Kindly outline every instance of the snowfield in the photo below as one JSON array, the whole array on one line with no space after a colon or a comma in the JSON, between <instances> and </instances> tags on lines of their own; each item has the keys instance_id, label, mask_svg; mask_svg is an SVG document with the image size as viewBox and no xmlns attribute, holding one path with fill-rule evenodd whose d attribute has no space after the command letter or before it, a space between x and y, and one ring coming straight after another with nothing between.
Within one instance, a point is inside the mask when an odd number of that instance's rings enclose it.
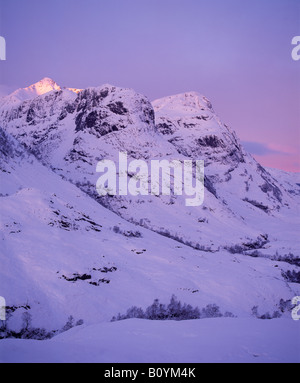
<instances>
[{"instance_id":1,"label":"snowfield","mask_svg":"<svg viewBox=\"0 0 300 383\"><path fill-rule=\"evenodd\" d=\"M61 362L74 363L209 363L299 363L300 357L300 337L299 324L290 319L265 320L226 318L216 318L181 322L167 321L151 321L135 319L111 323L103 323L89 326L77 327L50 340L44 341L22 340L7 340L1 341L0 362L39 363L48 362L57 363Z\"/></svg>"}]
</instances>

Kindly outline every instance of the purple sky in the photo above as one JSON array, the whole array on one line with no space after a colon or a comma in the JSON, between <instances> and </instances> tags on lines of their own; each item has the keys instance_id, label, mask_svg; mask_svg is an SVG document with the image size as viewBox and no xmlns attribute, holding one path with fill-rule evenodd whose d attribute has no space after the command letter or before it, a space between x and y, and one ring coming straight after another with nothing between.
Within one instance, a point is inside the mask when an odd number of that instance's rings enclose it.
<instances>
[{"instance_id":1,"label":"purple sky","mask_svg":"<svg viewBox=\"0 0 300 383\"><path fill-rule=\"evenodd\" d=\"M7 61L0 61L0 94L27 86L45 77L52 77L59 85L81 88L109 83L118 86L130 87L152 99L174 94L194 90L206 95L212 102L216 111L223 121L234 129L246 147L264 165L294 171L300 171L300 61L292 61L292 37L300 35L300 0L89 0L0 0L0 35L5 37L7 45Z\"/></svg>"}]
</instances>

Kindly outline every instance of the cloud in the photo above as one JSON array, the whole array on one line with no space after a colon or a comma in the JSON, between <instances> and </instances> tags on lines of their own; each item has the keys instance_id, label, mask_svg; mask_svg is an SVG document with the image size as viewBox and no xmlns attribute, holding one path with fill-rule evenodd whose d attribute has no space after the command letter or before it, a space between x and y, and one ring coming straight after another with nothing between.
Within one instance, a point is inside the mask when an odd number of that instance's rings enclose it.
<instances>
[{"instance_id":1,"label":"cloud","mask_svg":"<svg viewBox=\"0 0 300 383\"><path fill-rule=\"evenodd\" d=\"M254 155L261 155L261 156L273 154L281 154L283 155L287 153L279 151L271 148L266 144L256 142L244 141L243 140L242 144L246 150L247 151Z\"/></svg>"},{"instance_id":2,"label":"cloud","mask_svg":"<svg viewBox=\"0 0 300 383\"><path fill-rule=\"evenodd\" d=\"M243 145L247 152L251 153L258 162L262 165L266 167L276 168L281 169L287 171L296 172L300 172L300 162L299 151L297 147L292 146L269 144L265 144L257 142L247 141L242 141L242 145Z\"/></svg>"}]
</instances>

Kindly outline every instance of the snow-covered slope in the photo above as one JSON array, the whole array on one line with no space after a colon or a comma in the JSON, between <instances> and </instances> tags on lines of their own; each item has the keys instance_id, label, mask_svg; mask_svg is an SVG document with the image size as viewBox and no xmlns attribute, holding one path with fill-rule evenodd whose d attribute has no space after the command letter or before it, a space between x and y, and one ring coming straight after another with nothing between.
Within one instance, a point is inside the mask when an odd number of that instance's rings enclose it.
<instances>
[{"instance_id":1,"label":"snow-covered slope","mask_svg":"<svg viewBox=\"0 0 300 383\"><path fill-rule=\"evenodd\" d=\"M161 322L137 320L132 320L113 323L106 323L83 327L78 327L56 337L50 341L4 340L0 352L0 362L42 363L44 362L59 363L63 361L67 363L133 363L206 363L298 363L300 352L300 336L298 323L287 320L260 321L252 319L240 319L217 318L194 321L180 322ZM149 376L148 368L140 367L137 378L144 378ZM195 374L198 379L202 371L198 370ZM176 372L178 367L174 366Z\"/></svg>"},{"instance_id":2,"label":"snow-covered slope","mask_svg":"<svg viewBox=\"0 0 300 383\"><path fill-rule=\"evenodd\" d=\"M295 173L287 172L282 170L271 168L267 168L266 170L276 179L278 183L284 187L291 195L296 196L300 196L300 173Z\"/></svg>"},{"instance_id":3,"label":"snow-covered slope","mask_svg":"<svg viewBox=\"0 0 300 383\"><path fill-rule=\"evenodd\" d=\"M36 325L59 328L70 314L91 323L109 319L118 312L125 312L131 305L148 306L157 297L167 302L173 293L184 301L201 307L211 303L219 304L223 312L230 311L236 315L249 316L253 306L258 305L261 314L278 310L280 299L289 300L300 292L297 284L288 285L280 273L293 268L289 264L223 252L215 253L202 252L129 223L103 207L77 188L40 164L35 158L24 151L15 139L1 130L1 205L0 209L1 225L1 294L6 297L8 306L15 308L15 321L19 321L25 306L30 307Z\"/></svg>"}]
</instances>

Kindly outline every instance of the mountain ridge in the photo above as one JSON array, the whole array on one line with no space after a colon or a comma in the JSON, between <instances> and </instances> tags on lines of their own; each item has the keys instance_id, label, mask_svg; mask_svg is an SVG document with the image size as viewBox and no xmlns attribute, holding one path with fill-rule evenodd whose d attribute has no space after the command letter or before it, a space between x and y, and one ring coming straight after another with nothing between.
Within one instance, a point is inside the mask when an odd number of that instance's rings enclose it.
<instances>
[{"instance_id":1,"label":"mountain ridge","mask_svg":"<svg viewBox=\"0 0 300 383\"><path fill-rule=\"evenodd\" d=\"M211 228L215 225L221 229L220 222L227 223L229 218L234 226L235 243L256 241L257 237L267 234L261 229L257 230L257 218L262 215L276 216L280 211L291 204L297 205L295 198L245 151L234 132L216 116L210 102L203 96L193 91L157 100L151 104L147 98L131 89L120 88L107 84L96 88L88 88L76 94L65 89L55 90L24 102L10 111L0 111L5 129L13 135L40 160L63 177L69 180L102 204L124 218L155 231L167 234L198 246L200 238L203 247L215 248L234 245L225 241L221 241ZM118 160L119 151L126 151L130 159L143 159L149 163L151 159L162 158L170 160L205 159L205 203L201 210L185 211L177 216L175 210L182 209L183 199L179 197L159 196L154 203L153 199L139 197L135 199L130 196L98 197L95 186L97 176L95 169L97 162L102 159ZM186 228L178 229L179 216L186 217ZM160 211L166 211L165 222L161 221ZM149 221L148 213L151 209L153 213ZM199 222L209 222L207 224L199 226Z\"/></svg>"}]
</instances>

